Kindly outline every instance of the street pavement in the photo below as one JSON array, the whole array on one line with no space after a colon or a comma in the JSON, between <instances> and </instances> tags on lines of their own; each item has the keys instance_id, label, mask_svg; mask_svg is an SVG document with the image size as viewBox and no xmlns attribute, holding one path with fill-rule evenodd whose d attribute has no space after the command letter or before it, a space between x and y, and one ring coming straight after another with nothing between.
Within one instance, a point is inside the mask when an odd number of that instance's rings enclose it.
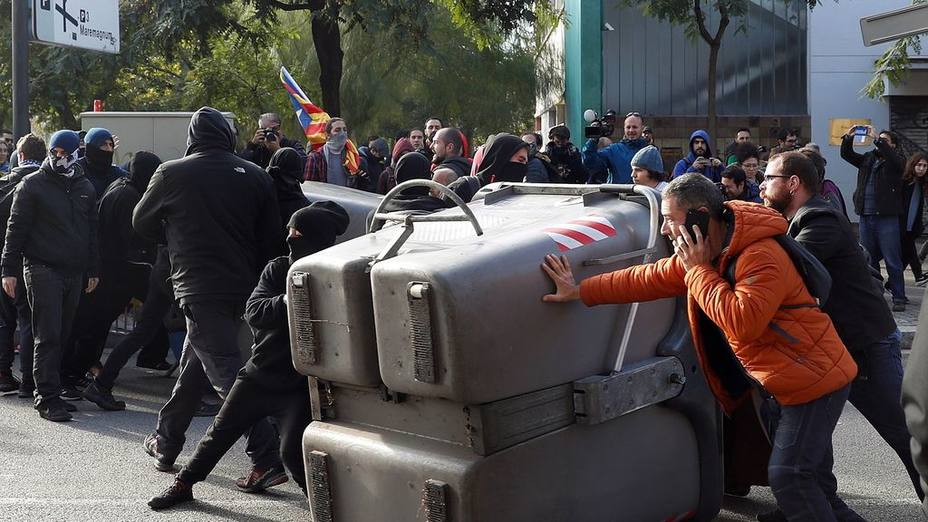
<instances>
[{"instance_id":1,"label":"street pavement","mask_svg":"<svg viewBox=\"0 0 928 522\"><path fill-rule=\"evenodd\" d=\"M105 412L85 401L75 403L79 409L73 422L57 424L41 420L32 408L31 401L13 396L0 398L0 521L194 521L310 521L306 500L292 481L259 496L238 491L233 481L249 467L241 441L222 460L207 481L194 487L196 501L183 507L156 514L145 505L148 499L171 484L172 475L155 471L140 442L155 426L157 412L172 388L174 379L139 369L131 362L121 376L114 394L128 402L127 412ZM848 404L835 433L835 469L841 496L869 522L900 522L920 520L917 501L901 463L858 412ZM747 498L726 498L719 521L752 521L757 513L772 510L775 504L768 488L755 487ZM907 311L896 316L901 326L913 326L924 290L913 285L909 274L909 295L912 302ZM196 418L188 432L188 444L179 461L183 462L190 454L193 444L203 435L211 419Z\"/></svg>"}]
</instances>

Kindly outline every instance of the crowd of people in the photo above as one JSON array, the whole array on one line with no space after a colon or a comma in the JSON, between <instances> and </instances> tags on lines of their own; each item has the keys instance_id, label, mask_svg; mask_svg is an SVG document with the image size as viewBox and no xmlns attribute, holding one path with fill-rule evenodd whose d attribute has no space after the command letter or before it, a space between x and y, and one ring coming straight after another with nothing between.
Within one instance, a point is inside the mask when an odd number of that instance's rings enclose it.
<instances>
[{"instance_id":1,"label":"crowd of people","mask_svg":"<svg viewBox=\"0 0 928 522\"><path fill-rule=\"evenodd\" d=\"M349 214L334 202L309 203L300 184L311 180L385 194L408 180L430 180L448 188L441 191L424 186L401 189L386 211L434 212L453 206L448 191L468 203L484 186L496 182L559 183L636 183L662 192L663 232L675 253L659 261L575 282L568 259L549 255L542 266L557 287L545 302L583 301L588 306L687 296L694 340L709 383L726 415L726 492L745 496L752 485L769 482L780 508L759 520L862 520L837 495L831 436L846 401L854 404L899 456L919 498L924 497L900 400L902 377L900 334L883 293L890 290L894 311L906 309L902 270L909 265L920 284L926 283L914 241L921 234L928 154L902 158L893 132L853 127L844 138L840 155L859 172L852 205L860 218L859 237L849 222L842 192L825 175L826 162L813 142L801 145L796 131L784 130L770 151L753 143L750 129L740 128L721 154L715 154L711 137L703 129L691 133L686 154L668 171L652 130L637 111L625 115L621 139L591 137L578 149L565 124L551 128L546 141L536 131L494 134L474 148L465 133L435 117L390 139L374 135L355 148L346 120L332 117L325 126L326 141L315 146L284 136L278 114L261 114L252 138L236 153L236 135L220 112L204 106L191 117L185 157L165 162L151 152L137 151L123 168L112 164L118 140L108 129L60 130L46 140L29 133L14 144L0 141L0 160L12 155L10 172L0 178L2 294L0 298L0 393L32 398L39 416L55 423L71 420L75 401L85 399L110 412L127 408L112 392L121 370L137 352L140 367L168 370L168 315L180 316L185 338L177 381L143 446L159 471L174 471L190 422L210 389L223 401L213 423L169 488L148 503L155 510L193 499L193 485L205 478L238 438L245 436L252 469L236 483L244 491L261 491L292 479L306 492L300 436L311 419L306 379L295 372L290 357L285 284L287 269L297 259L327 248L348 228ZM763 480L734 466L744 424L737 421L760 395L771 399L775 421ZM143 303L134 329L102 358L110 327L133 299ZM243 361L236 337L243 320L255 334L251 357ZM864 130L875 148L861 155L852 142ZM18 331L22 380L11 372ZM803 251L820 272L797 265ZM889 275L883 283L879 261L884 261ZM827 283L809 279L827 271Z\"/></svg>"}]
</instances>

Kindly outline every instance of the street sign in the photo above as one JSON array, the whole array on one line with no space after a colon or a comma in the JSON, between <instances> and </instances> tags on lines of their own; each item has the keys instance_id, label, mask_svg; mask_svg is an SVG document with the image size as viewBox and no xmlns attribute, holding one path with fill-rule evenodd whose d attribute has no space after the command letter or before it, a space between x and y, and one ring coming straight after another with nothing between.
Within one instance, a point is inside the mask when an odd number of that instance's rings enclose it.
<instances>
[{"instance_id":1,"label":"street sign","mask_svg":"<svg viewBox=\"0 0 928 522\"><path fill-rule=\"evenodd\" d=\"M118 0L32 0L32 36L35 41L58 46L74 47L110 53L118 53L120 48L119 17Z\"/></svg>"},{"instance_id":2,"label":"street sign","mask_svg":"<svg viewBox=\"0 0 928 522\"><path fill-rule=\"evenodd\" d=\"M860 24L864 45L869 46L896 40L909 36L928 32L928 4L922 4L860 18Z\"/></svg>"}]
</instances>

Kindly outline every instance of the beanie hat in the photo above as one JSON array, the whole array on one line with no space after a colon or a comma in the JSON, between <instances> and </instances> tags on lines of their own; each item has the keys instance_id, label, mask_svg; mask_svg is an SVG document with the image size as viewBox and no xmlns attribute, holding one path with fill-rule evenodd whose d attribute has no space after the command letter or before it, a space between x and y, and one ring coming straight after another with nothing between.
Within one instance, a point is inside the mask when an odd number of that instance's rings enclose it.
<instances>
[{"instance_id":1,"label":"beanie hat","mask_svg":"<svg viewBox=\"0 0 928 522\"><path fill-rule=\"evenodd\" d=\"M344 233L348 226L350 219L346 210L339 204L329 201L317 201L295 212L292 216L287 226L300 232L301 236L298 241L287 240L296 255L294 260L332 246L335 242L336 237Z\"/></svg>"},{"instance_id":2,"label":"beanie hat","mask_svg":"<svg viewBox=\"0 0 928 522\"><path fill-rule=\"evenodd\" d=\"M69 155L79 148L80 138L76 132L69 130L59 130L52 135L49 141L48 146L49 150L56 148L61 148Z\"/></svg>"},{"instance_id":3,"label":"beanie hat","mask_svg":"<svg viewBox=\"0 0 928 522\"><path fill-rule=\"evenodd\" d=\"M649 145L639 150L633 157L630 163L631 167L639 167L653 172L664 173L664 168L662 158L659 149L653 145Z\"/></svg>"},{"instance_id":4,"label":"beanie hat","mask_svg":"<svg viewBox=\"0 0 928 522\"><path fill-rule=\"evenodd\" d=\"M84 141L86 145L92 145L96 147L102 147L107 139L112 140L113 138L112 134L106 128L90 128L84 137Z\"/></svg>"},{"instance_id":5,"label":"beanie hat","mask_svg":"<svg viewBox=\"0 0 928 522\"><path fill-rule=\"evenodd\" d=\"M382 138L378 138L370 143L370 148L378 153L382 158L386 158L390 156L390 149L386 141Z\"/></svg>"}]
</instances>

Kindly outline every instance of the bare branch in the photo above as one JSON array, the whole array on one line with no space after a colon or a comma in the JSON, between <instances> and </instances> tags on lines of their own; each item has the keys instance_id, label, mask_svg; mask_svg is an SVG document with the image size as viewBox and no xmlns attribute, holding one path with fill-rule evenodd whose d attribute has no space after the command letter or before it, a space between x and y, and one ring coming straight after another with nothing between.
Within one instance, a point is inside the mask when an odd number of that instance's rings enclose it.
<instances>
[{"instance_id":1,"label":"bare branch","mask_svg":"<svg viewBox=\"0 0 928 522\"><path fill-rule=\"evenodd\" d=\"M693 0L693 7L696 20L696 23L699 33L706 43L714 46L714 40L712 36L706 28L705 17L700 4L702 0Z\"/></svg>"},{"instance_id":2,"label":"bare branch","mask_svg":"<svg viewBox=\"0 0 928 522\"><path fill-rule=\"evenodd\" d=\"M721 16L719 27L713 40L713 45L720 45L726 29L730 22L729 12L728 7L724 0L719 0L716 5Z\"/></svg>"}]
</instances>

